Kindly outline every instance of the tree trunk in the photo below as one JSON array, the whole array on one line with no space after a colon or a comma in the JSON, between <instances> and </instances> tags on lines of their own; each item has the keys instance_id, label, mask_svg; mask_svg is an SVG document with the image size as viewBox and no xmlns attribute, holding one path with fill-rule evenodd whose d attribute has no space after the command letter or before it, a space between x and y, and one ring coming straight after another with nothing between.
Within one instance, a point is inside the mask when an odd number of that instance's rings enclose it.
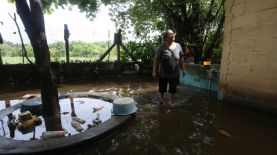
<instances>
[{"instance_id":1,"label":"tree trunk","mask_svg":"<svg viewBox=\"0 0 277 155\"><path fill-rule=\"evenodd\" d=\"M35 57L36 63L37 72L40 80L41 95L43 108L43 116L46 118L56 118L60 117L60 109L58 97L58 93L56 85L53 79L51 68L50 58L50 54L45 33L45 29L44 18L41 6L40 1L36 0L30 0L30 8L25 0L16 0L16 8L19 15L23 23L26 30L28 36L32 45Z\"/></svg>"}]
</instances>

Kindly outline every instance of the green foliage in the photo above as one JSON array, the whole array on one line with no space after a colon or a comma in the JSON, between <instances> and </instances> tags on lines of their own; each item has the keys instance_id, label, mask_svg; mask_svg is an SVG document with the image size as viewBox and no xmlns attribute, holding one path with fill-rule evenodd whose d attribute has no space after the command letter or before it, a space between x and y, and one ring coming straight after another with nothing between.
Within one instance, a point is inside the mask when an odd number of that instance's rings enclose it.
<instances>
[{"instance_id":1,"label":"green foliage","mask_svg":"<svg viewBox=\"0 0 277 155\"><path fill-rule=\"evenodd\" d=\"M211 59L214 61L211 63L216 64L220 64L221 62L222 52L219 50L222 50L222 48L220 49L213 49L211 57Z\"/></svg>"},{"instance_id":2,"label":"green foliage","mask_svg":"<svg viewBox=\"0 0 277 155\"><path fill-rule=\"evenodd\" d=\"M9 56L4 56L3 58L2 56L3 62L3 64L23 64L23 60L22 56L11 56L13 57ZM29 63L25 57L24 60L24 64L29 64ZM35 61L34 57L29 57L32 62L36 62Z\"/></svg>"},{"instance_id":3,"label":"green foliage","mask_svg":"<svg viewBox=\"0 0 277 155\"><path fill-rule=\"evenodd\" d=\"M64 8L66 6L77 6L80 10L82 12L86 13L86 16L91 19L93 19L98 11L98 9L100 5L99 1L95 0L42 0L43 4L43 8L46 13L51 13L54 9L53 7L57 8L60 7Z\"/></svg>"},{"instance_id":4,"label":"green foliage","mask_svg":"<svg viewBox=\"0 0 277 155\"><path fill-rule=\"evenodd\" d=\"M97 61L100 57L108 48L108 46L106 42L87 43L79 41L77 42L71 42L69 46L70 48L70 58L71 62L92 62ZM156 47L160 44L157 38L156 39L148 40L144 42L143 41L139 42L129 42L125 45L128 49L137 60L143 63L149 63L153 62ZM9 42L5 42L1 47L2 55L4 64L15 64L22 63L21 49L21 45ZM49 47L51 59L52 62L66 62L65 51L65 44L60 41L50 44L49 43ZM111 52L107 55L103 61L116 61L117 57L116 48L113 48ZM126 52L121 49L121 58L120 58L122 62L127 62L132 61L130 57ZM31 44L25 45L27 52L29 58L34 62L34 57ZM24 63L28 63L25 57Z\"/></svg>"},{"instance_id":5,"label":"green foliage","mask_svg":"<svg viewBox=\"0 0 277 155\"><path fill-rule=\"evenodd\" d=\"M167 28L173 28L177 33L176 39L183 47L188 46L196 52L192 54L197 58L203 55L205 57L210 57L213 49L219 49L223 33L224 13L224 0L188 0L184 1L176 0L108 0L101 0L107 5L111 5L111 15L117 26L126 31L131 27L134 27L135 33L137 37L143 40L150 38L153 32L157 31L159 32L163 31Z\"/></svg>"},{"instance_id":6,"label":"green foliage","mask_svg":"<svg viewBox=\"0 0 277 155\"><path fill-rule=\"evenodd\" d=\"M71 51L71 55L76 57L80 56L89 57L97 57L97 58L104 53L107 48L108 48L105 42L88 43L77 41L79 42L73 42L70 44L70 48L69 50Z\"/></svg>"},{"instance_id":7,"label":"green foliage","mask_svg":"<svg viewBox=\"0 0 277 155\"><path fill-rule=\"evenodd\" d=\"M138 42L130 42L126 45L128 49L133 55L135 59L141 62L146 64L154 62L153 61L153 59L155 54L155 50L159 44L158 38L155 38L155 39ZM123 54L121 56L121 60L125 61L129 61L131 60L129 56L124 51Z\"/></svg>"},{"instance_id":8,"label":"green foliage","mask_svg":"<svg viewBox=\"0 0 277 155\"><path fill-rule=\"evenodd\" d=\"M108 49L107 43L105 42L87 43L79 41L77 42L71 42L69 46L70 46L70 60L73 62L81 62L86 61L86 62L90 61L90 62L98 60L101 55ZM22 63L21 45L12 43L13 42L4 42L4 44L0 46L4 64L13 64ZM63 42L59 41L51 44L49 44L50 55L51 57L51 61L61 62L65 62L66 58L65 57L65 45ZM34 61L34 56L33 52L32 47L29 43L24 47L26 48L28 57ZM115 60L116 56L116 52L110 52L115 54L110 54L110 60ZM25 63L28 63L26 59L25 58Z\"/></svg>"},{"instance_id":9,"label":"green foliage","mask_svg":"<svg viewBox=\"0 0 277 155\"><path fill-rule=\"evenodd\" d=\"M60 7L64 8L66 6L77 6L80 10L82 12L86 13L86 16L91 19L92 19L95 17L101 3L97 0L41 0L43 8L42 6L44 12L49 14L55 10L53 9ZM6 0L10 3L14 3L16 1L14 0Z\"/></svg>"}]
</instances>

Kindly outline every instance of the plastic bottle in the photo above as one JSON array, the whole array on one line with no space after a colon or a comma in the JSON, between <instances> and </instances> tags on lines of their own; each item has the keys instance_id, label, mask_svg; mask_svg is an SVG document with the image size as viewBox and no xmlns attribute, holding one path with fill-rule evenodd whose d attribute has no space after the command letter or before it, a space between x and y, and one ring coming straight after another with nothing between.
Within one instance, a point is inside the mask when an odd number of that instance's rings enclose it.
<instances>
[{"instance_id":1,"label":"plastic bottle","mask_svg":"<svg viewBox=\"0 0 277 155\"><path fill-rule=\"evenodd\" d=\"M66 131L62 130L60 131L47 131L43 132L41 138L43 139L47 139L58 138L65 137Z\"/></svg>"},{"instance_id":2,"label":"plastic bottle","mask_svg":"<svg viewBox=\"0 0 277 155\"><path fill-rule=\"evenodd\" d=\"M93 127L100 125L102 122L102 120L100 120L100 113L97 113L97 117L94 119L93 119L92 123L93 121Z\"/></svg>"}]
</instances>

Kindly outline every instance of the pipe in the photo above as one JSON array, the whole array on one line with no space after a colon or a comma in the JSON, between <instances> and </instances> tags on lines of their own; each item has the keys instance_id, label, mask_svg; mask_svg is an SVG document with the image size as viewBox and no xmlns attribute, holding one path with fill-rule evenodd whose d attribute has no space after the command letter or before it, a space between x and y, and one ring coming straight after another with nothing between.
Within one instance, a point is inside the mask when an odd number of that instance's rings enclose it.
<instances>
[{"instance_id":1,"label":"pipe","mask_svg":"<svg viewBox=\"0 0 277 155\"><path fill-rule=\"evenodd\" d=\"M210 95L210 89L211 85L212 73L214 71L216 71L216 69L209 69L211 70L207 70L209 71L209 76L208 74L209 79L208 88L208 95Z\"/></svg>"}]
</instances>

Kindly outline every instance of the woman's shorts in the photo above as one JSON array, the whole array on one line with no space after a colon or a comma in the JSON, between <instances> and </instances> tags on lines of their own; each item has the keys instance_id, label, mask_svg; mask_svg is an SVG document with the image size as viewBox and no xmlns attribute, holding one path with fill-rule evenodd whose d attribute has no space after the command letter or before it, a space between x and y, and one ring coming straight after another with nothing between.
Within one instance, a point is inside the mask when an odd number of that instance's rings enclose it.
<instances>
[{"instance_id":1,"label":"woman's shorts","mask_svg":"<svg viewBox=\"0 0 277 155\"><path fill-rule=\"evenodd\" d=\"M179 77L178 76L174 78L165 78L159 77L159 92L164 93L168 91L169 93L173 94L177 92L177 86L179 81ZM168 83L169 85L169 89L167 89L168 87Z\"/></svg>"}]
</instances>

